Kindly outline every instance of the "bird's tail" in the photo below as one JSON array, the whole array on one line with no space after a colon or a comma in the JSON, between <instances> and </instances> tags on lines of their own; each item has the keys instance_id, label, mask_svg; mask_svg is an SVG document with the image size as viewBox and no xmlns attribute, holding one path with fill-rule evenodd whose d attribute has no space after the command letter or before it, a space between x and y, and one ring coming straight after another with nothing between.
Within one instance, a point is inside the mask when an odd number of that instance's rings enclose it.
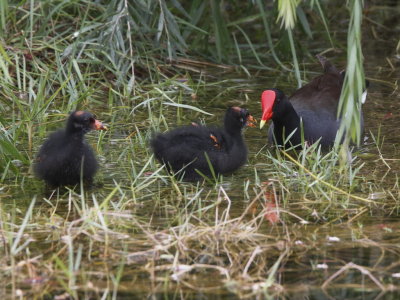
<instances>
[{"instance_id":1,"label":"bird's tail","mask_svg":"<svg viewBox=\"0 0 400 300\"><path fill-rule=\"evenodd\" d=\"M316 55L317 58L321 64L323 68L325 73L338 73L338 71L337 69L325 56L321 55Z\"/></svg>"}]
</instances>

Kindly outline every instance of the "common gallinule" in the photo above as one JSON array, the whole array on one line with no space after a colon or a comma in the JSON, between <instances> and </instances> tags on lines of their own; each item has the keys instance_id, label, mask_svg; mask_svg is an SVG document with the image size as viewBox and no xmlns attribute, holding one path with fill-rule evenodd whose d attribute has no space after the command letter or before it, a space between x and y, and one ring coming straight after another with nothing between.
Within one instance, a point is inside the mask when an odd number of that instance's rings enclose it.
<instances>
[{"instance_id":1,"label":"common gallinule","mask_svg":"<svg viewBox=\"0 0 400 300\"><path fill-rule=\"evenodd\" d=\"M339 72L324 56L317 56L324 69L324 73L294 92L288 99L280 89L270 89L263 92L261 97L262 111L262 116L260 124L261 129L269 119L272 119L272 123L269 129L268 136L269 142L284 146L299 146L302 142L301 135L303 131L304 142L311 144L320 139L321 146L325 148L332 146L334 142L340 123L340 119L337 119L337 109L341 92L344 76L344 72ZM363 131L363 115L360 109L361 117L360 127ZM366 95L365 90L362 101L364 103Z\"/></svg>"},{"instance_id":2,"label":"common gallinule","mask_svg":"<svg viewBox=\"0 0 400 300\"><path fill-rule=\"evenodd\" d=\"M63 185L74 185L80 183L82 174L83 182L90 184L98 167L97 161L91 148L84 139L84 135L91 130L105 130L106 128L102 123L95 119L92 113L84 111L76 111L71 113L67 121L65 129L61 129L51 134L41 147L38 154L34 167L34 171L37 177L44 180L49 185L55 187Z\"/></svg>"},{"instance_id":3,"label":"common gallinule","mask_svg":"<svg viewBox=\"0 0 400 300\"><path fill-rule=\"evenodd\" d=\"M231 107L226 110L224 122L224 128L212 128L195 124L188 126L181 127L165 133L156 135L151 141L151 146L157 159L166 165L167 169L176 173L180 171L177 176L188 181L195 181L203 178L197 171L207 176L212 175L207 158L211 164L215 174L224 174L233 172L245 163L247 158L247 148L243 139L241 132L246 125L254 128L255 119L251 116L247 110L239 107Z\"/></svg>"}]
</instances>

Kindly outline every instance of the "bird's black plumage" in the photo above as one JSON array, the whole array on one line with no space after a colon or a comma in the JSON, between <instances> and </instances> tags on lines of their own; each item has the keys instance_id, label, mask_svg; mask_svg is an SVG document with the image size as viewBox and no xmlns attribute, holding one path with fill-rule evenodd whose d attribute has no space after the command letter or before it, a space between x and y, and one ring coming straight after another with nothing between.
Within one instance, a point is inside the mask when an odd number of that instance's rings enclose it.
<instances>
[{"instance_id":1,"label":"bird's black plumage","mask_svg":"<svg viewBox=\"0 0 400 300\"><path fill-rule=\"evenodd\" d=\"M302 141L302 133L304 138L304 141L311 144L319 140L321 144L325 149L333 145L340 125L341 120L337 118L337 111L344 78L344 72L339 72L324 56L317 56L324 69L324 74L316 77L288 97L280 89L270 89L263 92L262 96L263 116L261 120L261 126L268 120L272 119L273 124L269 127L268 138L271 143L275 143L282 146L298 146ZM363 114L360 106L360 130L363 131Z\"/></svg>"},{"instance_id":2,"label":"bird's black plumage","mask_svg":"<svg viewBox=\"0 0 400 300\"><path fill-rule=\"evenodd\" d=\"M106 128L96 119L92 113L84 111L74 111L69 117L65 128L57 131L51 134L41 147L37 156L34 166L34 171L37 177L44 180L49 185L55 187L65 185L74 185L80 183L82 177L83 182L87 183L91 183L98 168L98 164L92 149L84 139L84 135L91 130L102 130Z\"/></svg>"},{"instance_id":3,"label":"bird's black plumage","mask_svg":"<svg viewBox=\"0 0 400 300\"><path fill-rule=\"evenodd\" d=\"M157 134L151 141L151 146L156 157L160 162L165 163L168 170L175 173L180 171L180 176L189 181L193 181L202 179L202 177L196 170L207 176L211 176L211 171L207 160L207 156L216 174L223 174L233 172L245 163L247 159L247 149L241 133L243 127L247 125L252 125L253 118L246 109L235 107L227 108L224 121L224 128L215 128L196 125L180 127L174 130L161 134Z\"/></svg>"}]
</instances>

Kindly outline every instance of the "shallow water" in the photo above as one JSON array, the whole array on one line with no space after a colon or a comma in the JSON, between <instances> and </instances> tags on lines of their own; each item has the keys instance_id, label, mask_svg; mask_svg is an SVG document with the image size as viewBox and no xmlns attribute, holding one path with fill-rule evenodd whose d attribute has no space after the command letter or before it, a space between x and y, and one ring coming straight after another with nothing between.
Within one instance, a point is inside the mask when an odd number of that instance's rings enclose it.
<instances>
[{"instance_id":1,"label":"shallow water","mask_svg":"<svg viewBox=\"0 0 400 300\"><path fill-rule=\"evenodd\" d=\"M180 190L197 199L193 201L177 197L169 179L155 181L143 188L142 194L133 191L138 185L130 186L133 178L145 183L152 175L139 175L143 162L134 159L149 154L145 146L126 157L133 157L125 165L120 163L118 150L124 151L128 142L124 139L135 130L133 124L119 124L99 151L102 167L97 179L102 185L85 194L88 207L94 206L93 194L99 202L108 197L118 182L118 191L110 198L117 204L119 196L124 203L118 207L118 215L109 207L103 211L115 227L127 235L110 238L109 253L103 253L103 248L96 249L96 243L88 237L102 241L106 238L100 234L80 232L75 244L84 245L83 254L90 258L83 261L77 290L80 296L98 297L107 289L112 290L111 280L105 269L114 275L122 264L124 269L118 288L118 299L142 299L146 297L170 299L230 299L234 297L286 297L292 299L395 299L399 298L400 268L400 248L398 212L399 192L397 175L400 168L399 150L400 98L397 83L400 73L400 58L395 49L400 30L398 22L391 21L382 28L365 21L364 36L365 73L371 84L367 101L363 108L365 119L365 139L358 152L360 164L365 163L359 174L364 177L359 188L360 195L379 200L380 206L349 206L332 205L334 211L321 213L319 207L329 210L324 200L310 204L295 189L289 197L291 203L280 203L281 207L310 222L305 225L291 215L284 214L279 224L274 225L264 222L258 229L267 242L259 242L264 252L254 262L264 264L266 269L261 272L251 265L247 271L256 279L240 281L226 278L214 269L196 269L186 275L183 282L178 283L170 278L169 269L156 268L164 264L163 259L172 263L173 257L159 258L148 234L131 225L133 221L150 225L147 229L167 235L169 227L182 225L181 210L188 207L192 210L214 204L219 190L209 185L201 186L202 191L197 195L199 189L194 184L180 183ZM37 194L37 201L33 211L36 223L27 229L27 234L35 239L31 247L39 252L25 256L44 255L46 264L59 249L60 238L67 232L63 225L82 217L80 192L70 196L50 197L41 184L30 175L23 180L19 178L7 183L2 191L1 201L3 219L10 221L23 217L33 197ZM219 124L227 106L238 105L248 108L257 119L260 113L259 95L263 89L278 86L288 94L295 90L295 79L284 72L263 71L255 72L251 78L238 78L238 73L206 69L215 78L207 77L207 81L221 81L217 87L208 88L206 94L201 94L186 103L212 113L211 117L188 111L179 119L173 109L164 111L168 125L205 120L207 124ZM232 203L229 213L231 218L239 217L258 193L263 182L271 180L270 166L260 150L266 143L267 130L249 128L244 132L249 149L249 163L233 175L225 177L222 185ZM228 258L223 254L219 257L208 258L205 244L181 264L199 263L229 267ZM18 281L18 287L31 295L38 294L36 290L57 282L57 273L43 283L34 284L25 278ZM259 283L265 282L267 270L273 266L285 249L288 249L273 277L277 285L258 293ZM135 114L135 126L146 136L148 126L146 109L139 110ZM320 66L316 62L303 64L305 82L321 72ZM217 213L205 210L205 215L197 214L203 223L213 224ZM330 52L326 56L333 57L335 64L344 67L345 62L334 57L346 57L342 51L336 55ZM372 136L380 136L382 145L379 149L374 145ZM313 41L309 47L323 50L326 46ZM30 271L28 278L40 277L42 273ZM10 285L0 290L0 295L9 293ZM97 137L93 134L87 138L95 145ZM53 295L64 291L59 284L59 290L51 290ZM223 201L220 213L229 206ZM320 287L332 277L325 290ZM376 282L383 283L386 290L382 290ZM145 170L154 171L159 164ZM370 18L379 13L372 10ZM253 213L259 212L261 208L255 207ZM60 266L59 275L65 277ZM251 220L250 212L244 219ZM333 279L335 272L342 272ZM244 186L249 179L249 188ZM313 215L313 208L319 213ZM388 21L393 15L388 13ZM340 36L346 32L336 32ZM243 240L247 243L258 242ZM258 173L255 180L255 168ZM242 254L248 259L248 253Z\"/></svg>"}]
</instances>

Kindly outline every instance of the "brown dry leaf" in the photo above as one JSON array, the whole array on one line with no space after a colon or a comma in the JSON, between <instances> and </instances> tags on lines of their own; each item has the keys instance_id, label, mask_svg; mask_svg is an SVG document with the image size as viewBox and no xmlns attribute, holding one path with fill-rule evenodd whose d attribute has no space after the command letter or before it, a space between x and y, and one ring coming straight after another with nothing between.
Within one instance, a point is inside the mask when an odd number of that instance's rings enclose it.
<instances>
[{"instance_id":1,"label":"brown dry leaf","mask_svg":"<svg viewBox=\"0 0 400 300\"><path fill-rule=\"evenodd\" d=\"M277 211L277 204L275 196L275 194L269 191L266 191L265 194L265 200L266 198L265 207L265 211L264 218L270 222L272 224L274 224L280 221L278 212Z\"/></svg>"}]
</instances>

